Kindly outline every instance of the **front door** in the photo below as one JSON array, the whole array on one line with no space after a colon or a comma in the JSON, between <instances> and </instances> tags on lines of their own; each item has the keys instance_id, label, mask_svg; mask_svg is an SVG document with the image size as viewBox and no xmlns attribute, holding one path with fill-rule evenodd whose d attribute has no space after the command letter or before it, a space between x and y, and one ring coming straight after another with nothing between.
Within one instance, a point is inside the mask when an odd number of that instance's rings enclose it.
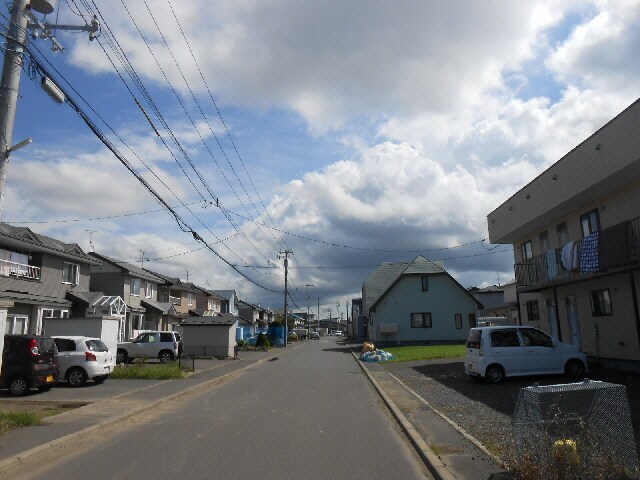
<instances>
[{"instance_id":1,"label":"front door","mask_svg":"<svg viewBox=\"0 0 640 480\"><path fill-rule=\"evenodd\" d=\"M578 314L575 296L572 295L565 298L565 302L566 306L570 337L570 343L575 346L581 351L581 340L579 319Z\"/></svg>"}]
</instances>

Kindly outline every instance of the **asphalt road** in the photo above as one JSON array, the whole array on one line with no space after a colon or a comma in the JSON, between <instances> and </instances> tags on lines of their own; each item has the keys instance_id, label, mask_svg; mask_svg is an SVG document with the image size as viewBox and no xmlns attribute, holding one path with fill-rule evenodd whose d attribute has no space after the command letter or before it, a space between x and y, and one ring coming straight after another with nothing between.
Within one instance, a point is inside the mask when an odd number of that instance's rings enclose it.
<instances>
[{"instance_id":1,"label":"asphalt road","mask_svg":"<svg viewBox=\"0 0 640 480\"><path fill-rule=\"evenodd\" d=\"M29 472L28 478L46 479L85 475L94 479L162 479L166 478L267 479L304 478L308 480L334 478L365 479L422 479L431 477L386 410L347 348L333 337L310 341L293 351L287 350L270 360L245 371L236 378L182 401L146 415L115 431L87 439L62 458L53 459Z\"/></svg>"}]
</instances>

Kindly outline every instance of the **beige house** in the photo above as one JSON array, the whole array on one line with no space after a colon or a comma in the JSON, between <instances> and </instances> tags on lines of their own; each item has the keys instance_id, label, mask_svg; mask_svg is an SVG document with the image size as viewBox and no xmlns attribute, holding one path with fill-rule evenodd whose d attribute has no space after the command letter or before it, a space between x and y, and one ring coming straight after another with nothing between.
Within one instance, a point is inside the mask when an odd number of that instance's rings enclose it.
<instances>
[{"instance_id":1,"label":"beige house","mask_svg":"<svg viewBox=\"0 0 640 480\"><path fill-rule=\"evenodd\" d=\"M514 244L517 303L522 325L540 326L565 342L577 345L592 359L617 367L640 369L640 134L640 99L625 110L558 161L488 215L489 241L496 244Z\"/></svg>"}]
</instances>

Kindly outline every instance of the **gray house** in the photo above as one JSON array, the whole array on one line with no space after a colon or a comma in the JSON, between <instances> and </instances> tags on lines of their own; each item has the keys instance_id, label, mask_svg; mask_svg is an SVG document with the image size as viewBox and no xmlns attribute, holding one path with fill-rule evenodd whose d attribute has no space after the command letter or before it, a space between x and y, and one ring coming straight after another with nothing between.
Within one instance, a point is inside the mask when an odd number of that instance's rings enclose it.
<instances>
[{"instance_id":1,"label":"gray house","mask_svg":"<svg viewBox=\"0 0 640 480\"><path fill-rule=\"evenodd\" d=\"M78 297L88 295L90 284L90 267L98 263L75 244L70 244L36 233L25 227L17 227L0 223L0 325L2 333L42 333L43 319L48 317L67 318L73 315L73 308L83 310L77 306ZM94 294L95 298L100 298L102 294Z\"/></svg>"},{"instance_id":2,"label":"gray house","mask_svg":"<svg viewBox=\"0 0 640 480\"><path fill-rule=\"evenodd\" d=\"M475 326L477 311L483 306L444 269L441 262L434 262L420 255L411 262L394 262L384 263L373 272L363 284L362 313L368 320L367 331L368 339L378 344L416 344L458 342L466 340L470 328Z\"/></svg>"},{"instance_id":3,"label":"gray house","mask_svg":"<svg viewBox=\"0 0 640 480\"><path fill-rule=\"evenodd\" d=\"M137 330L167 330L171 327L166 322L172 307L170 303L158 302L158 286L164 283L163 279L143 269L132 264L114 259L105 255L93 252L89 254L96 262L91 267L90 289L104 292L108 295L120 296L127 305L127 312L122 338L127 339L134 337Z\"/></svg>"}]
</instances>

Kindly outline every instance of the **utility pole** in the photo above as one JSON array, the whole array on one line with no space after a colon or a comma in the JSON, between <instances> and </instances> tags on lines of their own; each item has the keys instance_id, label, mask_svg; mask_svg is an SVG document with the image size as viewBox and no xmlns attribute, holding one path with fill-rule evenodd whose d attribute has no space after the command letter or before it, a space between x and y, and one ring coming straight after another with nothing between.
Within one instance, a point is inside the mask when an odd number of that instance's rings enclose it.
<instances>
[{"instance_id":1,"label":"utility pole","mask_svg":"<svg viewBox=\"0 0 640 480\"><path fill-rule=\"evenodd\" d=\"M314 285L312 284L306 284L307 290L307 339L310 339L310 306L309 287L314 287Z\"/></svg>"},{"instance_id":2,"label":"utility pole","mask_svg":"<svg viewBox=\"0 0 640 480\"><path fill-rule=\"evenodd\" d=\"M288 256L294 253L290 250L287 249L283 252L279 252L278 258L282 258L284 255L285 278L284 301L284 337L284 347L288 346L287 345L287 328L288 324L287 319L288 315L287 311L288 305Z\"/></svg>"},{"instance_id":3,"label":"utility pole","mask_svg":"<svg viewBox=\"0 0 640 480\"><path fill-rule=\"evenodd\" d=\"M0 220L3 213L9 157L12 152L32 142L30 138L12 146L14 125L19 95L19 90L28 30L32 30L34 38L48 38L53 42L55 51L64 50L51 33L51 29L56 29L88 31L90 40L94 39L100 27L97 19L93 19L90 24L81 26L41 24L31 11L46 14L51 13L54 9L54 0L13 0L10 10L11 17L5 44L4 60L0 82ZM61 103L65 101L64 96L59 88L49 79L43 77L42 86L52 98Z\"/></svg>"}]
</instances>

